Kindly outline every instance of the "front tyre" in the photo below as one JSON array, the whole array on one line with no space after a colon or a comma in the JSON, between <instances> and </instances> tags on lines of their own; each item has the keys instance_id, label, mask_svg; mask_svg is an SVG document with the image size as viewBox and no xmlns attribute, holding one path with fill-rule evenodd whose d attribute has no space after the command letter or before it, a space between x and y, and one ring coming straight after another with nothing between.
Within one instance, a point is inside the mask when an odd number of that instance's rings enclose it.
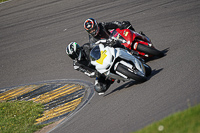
<instances>
[{"instance_id":1,"label":"front tyre","mask_svg":"<svg viewBox=\"0 0 200 133\"><path fill-rule=\"evenodd\" d=\"M145 70L146 71L145 76L147 77L151 75L152 70L150 66L146 64L144 64Z\"/></svg>"},{"instance_id":2,"label":"front tyre","mask_svg":"<svg viewBox=\"0 0 200 133\"><path fill-rule=\"evenodd\" d=\"M129 78L130 78L138 82L143 82L147 80L147 78L136 74L132 71L128 70L131 68L127 68L129 67L123 65L119 63L116 69L116 71L117 71L126 76Z\"/></svg>"},{"instance_id":3,"label":"front tyre","mask_svg":"<svg viewBox=\"0 0 200 133\"><path fill-rule=\"evenodd\" d=\"M146 45L141 44L139 43L136 50L137 50L144 53L155 56L160 57L165 56L163 55L165 54L160 51L154 48L150 47Z\"/></svg>"}]
</instances>

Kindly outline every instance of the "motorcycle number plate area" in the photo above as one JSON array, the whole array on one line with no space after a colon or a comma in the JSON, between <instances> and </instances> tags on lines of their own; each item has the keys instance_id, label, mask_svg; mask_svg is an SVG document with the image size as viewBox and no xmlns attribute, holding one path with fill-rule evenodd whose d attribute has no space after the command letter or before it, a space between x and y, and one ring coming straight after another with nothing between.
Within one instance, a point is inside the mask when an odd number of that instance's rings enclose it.
<instances>
[{"instance_id":1,"label":"motorcycle number plate area","mask_svg":"<svg viewBox=\"0 0 200 133\"><path fill-rule=\"evenodd\" d=\"M96 62L100 64L103 64L104 59L107 57L107 53L106 55L107 51L105 50L103 51L101 51L101 55L100 60L99 58Z\"/></svg>"}]
</instances>

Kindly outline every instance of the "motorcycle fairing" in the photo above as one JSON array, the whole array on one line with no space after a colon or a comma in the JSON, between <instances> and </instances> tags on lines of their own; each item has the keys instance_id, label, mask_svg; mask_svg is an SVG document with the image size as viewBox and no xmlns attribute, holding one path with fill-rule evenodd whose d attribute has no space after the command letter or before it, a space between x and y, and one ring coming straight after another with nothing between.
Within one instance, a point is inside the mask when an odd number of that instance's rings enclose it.
<instances>
[{"instance_id":1,"label":"motorcycle fairing","mask_svg":"<svg viewBox=\"0 0 200 133\"><path fill-rule=\"evenodd\" d=\"M122 46L123 45L128 48L131 49L132 49L132 43L135 38L135 34L133 34L134 31L129 30L131 29L126 29L120 30L118 27L116 30L126 41L127 42L122 42Z\"/></svg>"},{"instance_id":2,"label":"motorcycle fairing","mask_svg":"<svg viewBox=\"0 0 200 133\"><path fill-rule=\"evenodd\" d=\"M145 58L146 57L151 57L151 55L148 55L142 52L137 50L138 43L152 47L153 47L153 45L147 42L137 39L136 36L142 36L138 34L140 33L138 33L129 29L122 29L122 30L118 28L116 29L109 32L111 32L110 37L111 38L113 38L114 36L115 40L119 40L121 43L121 44L130 49L132 49L136 51ZM120 36L122 38L124 39L121 39L117 36ZM122 40L124 41L121 41Z\"/></svg>"},{"instance_id":3,"label":"motorcycle fairing","mask_svg":"<svg viewBox=\"0 0 200 133\"><path fill-rule=\"evenodd\" d=\"M103 44L98 44L100 45L96 46L96 49L99 48L100 50L96 50L96 53L101 51L101 57L97 60L92 60L91 63L92 64L96 67L96 70L102 74L103 73L108 72L107 75L111 74L110 73L109 71L113 64L116 58L117 59L119 57L127 61L132 61L137 69L137 74L141 74L139 75L144 76L145 74L145 70L143 64L136 58L127 51L125 49L119 48L115 48L115 49L111 47L106 46L105 48ZM92 56L92 52L94 52L92 49L91 54Z\"/></svg>"},{"instance_id":4,"label":"motorcycle fairing","mask_svg":"<svg viewBox=\"0 0 200 133\"><path fill-rule=\"evenodd\" d=\"M139 69L139 73L138 74L142 76L146 75L145 74L145 69L143 65L140 60L134 57L136 56L129 54L131 53L128 53L125 49L119 48L115 48L119 50L116 50L120 52L117 52L116 58L117 57L119 57L123 59L128 61L132 61L137 69L138 71Z\"/></svg>"},{"instance_id":5,"label":"motorcycle fairing","mask_svg":"<svg viewBox=\"0 0 200 133\"><path fill-rule=\"evenodd\" d=\"M105 46L102 44L97 45L99 46L95 46L95 48L99 48L101 50L99 51L101 56L100 57L98 60L92 60L91 63L92 64L97 68L95 69L101 73L103 73L109 70L105 69L106 68L108 68L112 65L113 61L112 62L113 58L112 56L115 56L114 51L115 51L114 48L103 47ZM92 55L94 51L92 50L90 54L90 56Z\"/></svg>"}]
</instances>

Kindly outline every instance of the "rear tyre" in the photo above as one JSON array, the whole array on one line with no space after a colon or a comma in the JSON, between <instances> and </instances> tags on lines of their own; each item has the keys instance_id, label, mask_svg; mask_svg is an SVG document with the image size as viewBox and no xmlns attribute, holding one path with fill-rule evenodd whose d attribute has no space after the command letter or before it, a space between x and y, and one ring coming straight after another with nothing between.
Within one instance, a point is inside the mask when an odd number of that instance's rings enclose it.
<instances>
[{"instance_id":1,"label":"rear tyre","mask_svg":"<svg viewBox=\"0 0 200 133\"><path fill-rule=\"evenodd\" d=\"M137 75L132 71L128 70L129 68L128 67L123 65L119 63L116 69L116 71L117 71L125 75L129 78L133 79L138 82L143 82L147 80L147 78L145 77L139 76L141 75Z\"/></svg>"},{"instance_id":2,"label":"rear tyre","mask_svg":"<svg viewBox=\"0 0 200 133\"><path fill-rule=\"evenodd\" d=\"M154 48L150 47L146 45L141 44L139 43L136 50L141 51L139 52L143 52L147 54L160 57L165 56L163 55L165 54L160 51Z\"/></svg>"}]
</instances>

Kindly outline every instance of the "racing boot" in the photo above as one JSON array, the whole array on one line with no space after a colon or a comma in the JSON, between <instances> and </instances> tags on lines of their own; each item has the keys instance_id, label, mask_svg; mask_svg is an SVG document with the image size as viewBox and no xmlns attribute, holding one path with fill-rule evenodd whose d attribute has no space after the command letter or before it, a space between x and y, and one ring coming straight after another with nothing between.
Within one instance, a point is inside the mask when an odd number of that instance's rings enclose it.
<instances>
[{"instance_id":1,"label":"racing boot","mask_svg":"<svg viewBox=\"0 0 200 133\"><path fill-rule=\"evenodd\" d=\"M138 33L141 34L143 37L144 35L144 41L146 41L150 43L151 43L151 40L145 35L147 34L145 34L141 31Z\"/></svg>"},{"instance_id":2,"label":"racing boot","mask_svg":"<svg viewBox=\"0 0 200 133\"><path fill-rule=\"evenodd\" d=\"M122 21L122 24L120 29L129 29L135 31L135 29L134 29L129 21Z\"/></svg>"},{"instance_id":3,"label":"racing boot","mask_svg":"<svg viewBox=\"0 0 200 133\"><path fill-rule=\"evenodd\" d=\"M141 31L138 33L144 36L147 36Z\"/></svg>"},{"instance_id":4,"label":"racing boot","mask_svg":"<svg viewBox=\"0 0 200 133\"><path fill-rule=\"evenodd\" d=\"M95 84L94 87L95 91L100 95L103 95L108 89L113 82L114 84L114 81L108 80L103 79L102 81L101 77L99 80L98 76L95 80Z\"/></svg>"},{"instance_id":5,"label":"racing boot","mask_svg":"<svg viewBox=\"0 0 200 133\"><path fill-rule=\"evenodd\" d=\"M99 82L98 78L96 78L95 81L94 89L98 94L99 95L103 95L105 92L107 90L105 85Z\"/></svg>"}]
</instances>

